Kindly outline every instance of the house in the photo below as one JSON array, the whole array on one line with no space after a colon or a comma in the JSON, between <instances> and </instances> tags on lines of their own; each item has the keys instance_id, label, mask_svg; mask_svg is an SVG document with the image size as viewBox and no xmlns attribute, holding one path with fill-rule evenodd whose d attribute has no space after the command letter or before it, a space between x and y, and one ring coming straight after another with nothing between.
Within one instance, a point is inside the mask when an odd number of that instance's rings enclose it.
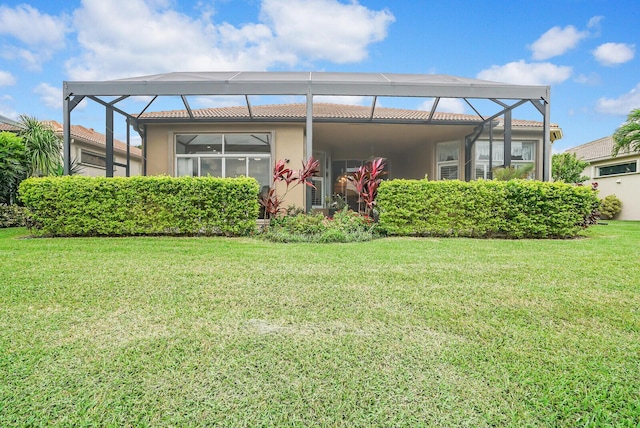
<instances>
[{"instance_id":1,"label":"house","mask_svg":"<svg viewBox=\"0 0 640 428\"><path fill-rule=\"evenodd\" d=\"M78 174L88 176L104 176L106 167L106 150L105 135L80 125L71 125L71 160L79 166ZM113 172L114 176L142 175L142 152L140 148L134 147L129 148L129 165L127 169L127 149L126 144L114 138L114 157ZM21 129L19 123L4 117L0 117L0 132L5 131L17 133ZM63 125L55 121L44 121L62 139Z\"/></svg>"},{"instance_id":2,"label":"house","mask_svg":"<svg viewBox=\"0 0 640 428\"><path fill-rule=\"evenodd\" d=\"M71 157L80 167L79 174L89 176L105 176L106 164L106 136L92 129L79 125L71 125L71 132L72 139L71 144ZM137 147L129 147L129 166L127 169L127 144L114 138L113 145L114 149L113 176L133 176L142 174L142 150ZM55 121L46 121L56 134L62 137L63 131L63 125Z\"/></svg>"},{"instance_id":3,"label":"house","mask_svg":"<svg viewBox=\"0 0 640 428\"><path fill-rule=\"evenodd\" d=\"M640 169L638 164L640 160L640 153L634 152L620 152L615 158L611 155L614 144L613 136L609 136L566 150L566 152L575 154L578 159L586 160L591 164L584 170L583 174L591 178L585 183L598 182L599 197L603 198L612 194L616 195L622 202L622 210L616 218L623 220L640 220L640 201L639 197L640 181Z\"/></svg>"},{"instance_id":4,"label":"house","mask_svg":"<svg viewBox=\"0 0 640 428\"><path fill-rule=\"evenodd\" d=\"M490 178L492 168L499 166L521 166L532 163L536 166L531 177L549 181L551 142L562 135L561 130L550 122L550 88L546 86L514 85L452 76L374 73L297 72L179 72L106 81L63 82L63 99L65 170L69 170L71 163L71 112L84 99L98 103L106 109L107 154L113 148L111 131L116 112L142 137L143 175L157 174L230 177L244 175L256 177L263 188L271 184L271 168L277 160L286 159L290 167L299 168L300 162L314 156L320 160L321 172L315 179L316 191L300 188L290 194L284 204L321 208L329 196L338 193L353 199L346 176L372 157L385 157L390 178L471 179ZM190 99L206 96L232 96L245 98L243 106L208 109L191 109ZM385 107L387 100L410 99L432 99L431 109L424 111ZM437 110L442 98L454 98L466 103L475 114L466 115L452 114ZM306 102L298 104L253 105L251 97L304 97ZM322 97L354 96L371 101L367 106L324 103ZM542 116L542 121L524 121L511 118L525 104ZM153 112L148 108L159 99L178 101L180 109ZM139 104L125 102L129 97L144 97L149 103L141 110ZM105 174L111 176L111 161L107 155Z\"/></svg>"},{"instance_id":5,"label":"house","mask_svg":"<svg viewBox=\"0 0 640 428\"><path fill-rule=\"evenodd\" d=\"M320 161L320 173L314 179L315 188L312 194L312 208L324 208L332 195L339 194L355 207L357 195L346 176L374 157L386 158L388 178L423 179L467 179L464 162L465 137L475 132L477 117L472 115L446 113L378 107L374 114L375 123L368 122L372 110L368 106L313 103L314 135L313 157ZM273 162L282 159L289 160L289 168L299 168L304 158L306 113L305 104L283 104L246 107L242 106L191 110L196 122L191 121L187 110L149 112L138 117L139 126L144 127L147 152L146 174L150 175L163 174L175 176L212 176L231 177L244 175L255 177L263 188L269 187ZM510 163L517 168L533 163L536 167L531 178L542 178L542 122L512 120ZM494 120L492 127L479 135L472 149L470 179L491 179L491 169L504 164L504 120ZM286 203L302 206L304 196L302 191Z\"/></svg>"}]
</instances>

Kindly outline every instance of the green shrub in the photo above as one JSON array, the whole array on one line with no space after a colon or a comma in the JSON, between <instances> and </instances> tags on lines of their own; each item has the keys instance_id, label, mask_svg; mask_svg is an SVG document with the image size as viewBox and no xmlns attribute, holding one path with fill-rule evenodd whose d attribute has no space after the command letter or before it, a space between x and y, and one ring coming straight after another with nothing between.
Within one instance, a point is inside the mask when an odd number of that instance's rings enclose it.
<instances>
[{"instance_id":1,"label":"green shrub","mask_svg":"<svg viewBox=\"0 0 640 428\"><path fill-rule=\"evenodd\" d=\"M361 242L373 239L373 229L370 218L345 209L336 213L332 219L325 218L322 214L299 214L288 216L275 217L263 231L262 236L266 239L275 242L313 242L322 243L345 242Z\"/></svg>"},{"instance_id":2,"label":"green shrub","mask_svg":"<svg viewBox=\"0 0 640 428\"><path fill-rule=\"evenodd\" d=\"M547 183L533 180L487 181L482 180L470 182L456 181L392 180L382 183L378 195L378 204L380 215L378 230L391 235L444 236L527 238L556 238L573 237L584 227L586 219L598 204L596 193L589 188L574 186L562 183Z\"/></svg>"},{"instance_id":3,"label":"green shrub","mask_svg":"<svg viewBox=\"0 0 640 428\"><path fill-rule=\"evenodd\" d=\"M0 204L0 228L18 227L22 227L26 226L26 217L25 210L23 207L16 205L12 205Z\"/></svg>"},{"instance_id":4,"label":"green shrub","mask_svg":"<svg viewBox=\"0 0 640 428\"><path fill-rule=\"evenodd\" d=\"M600 201L600 205L599 209L601 217L604 219L613 219L616 215L620 213L622 206L622 202L616 195L612 194L607 196Z\"/></svg>"},{"instance_id":5,"label":"green shrub","mask_svg":"<svg viewBox=\"0 0 640 428\"><path fill-rule=\"evenodd\" d=\"M237 178L151 177L112 178L68 176L58 177L33 178L23 181L20 186L20 198L30 212L30 219L33 223L32 234L40 236L108 236L162 234L174 234L203 235L222 234L232 236L249 234L255 230L259 208L257 199L258 187L256 180L251 178Z\"/></svg>"}]
</instances>

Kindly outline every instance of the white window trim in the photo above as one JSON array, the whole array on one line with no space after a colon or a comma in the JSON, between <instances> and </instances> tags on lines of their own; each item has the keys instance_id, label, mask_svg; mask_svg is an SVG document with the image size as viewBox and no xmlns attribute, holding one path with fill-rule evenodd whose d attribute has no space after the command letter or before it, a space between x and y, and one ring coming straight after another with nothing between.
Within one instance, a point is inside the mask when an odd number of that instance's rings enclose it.
<instances>
[{"instance_id":1,"label":"white window trim","mask_svg":"<svg viewBox=\"0 0 640 428\"><path fill-rule=\"evenodd\" d=\"M460 161L460 154L461 152L460 147L460 143L456 141L452 142L442 142L436 144L436 174L437 180L442 180L441 167L452 166L457 166L457 179L460 179L461 174ZM439 158L439 151L442 146L454 146L457 151L457 159L452 160L440 161Z\"/></svg>"},{"instance_id":2,"label":"white window trim","mask_svg":"<svg viewBox=\"0 0 640 428\"><path fill-rule=\"evenodd\" d=\"M515 139L511 142L528 143L534 143L534 148L532 152L533 158L532 160L510 160L511 166L530 164L532 163L536 166L532 172L534 178L537 176L538 166L538 150L540 146L540 141L533 139L522 139L524 140ZM483 142L488 143L491 141L487 139L481 139L476 142L473 151L473 175L474 179L477 179L476 175L476 171L479 166L482 166L484 170L484 179L487 179L488 173L489 160L485 159L479 160L477 152L477 142ZM504 163L504 159L499 160L493 159L491 163L492 168L501 167ZM503 150L504 144L504 139L493 139L492 143L494 144L499 143L503 145L501 150ZM496 152L494 148L493 152L495 157Z\"/></svg>"},{"instance_id":3,"label":"white window trim","mask_svg":"<svg viewBox=\"0 0 640 428\"><path fill-rule=\"evenodd\" d=\"M273 185L273 178L271 172L273 168L273 162L275 150L275 133L273 130L269 131L262 131L253 130L249 131L235 131L231 132L211 131L204 132L182 131L174 131L171 135L171 143L174 162L173 169L173 176L178 177L178 164L177 159L182 158L198 158L197 168L198 166L197 176L201 177L201 158L218 158L222 159L231 158L245 158L245 172L248 171L249 158L270 158L268 169L269 173L269 186ZM222 153L218 154L176 154L176 139L177 135L205 135L203 134L221 135L224 142L224 135L270 134L270 153L237 153L229 154L225 153L225 145L222 146ZM226 178L226 162L222 161L222 176Z\"/></svg>"},{"instance_id":4,"label":"white window trim","mask_svg":"<svg viewBox=\"0 0 640 428\"><path fill-rule=\"evenodd\" d=\"M630 175L640 174L640 170L638 167L638 160L629 160L631 161L621 162L609 163L601 165L594 165L593 178L600 178L617 177L621 176ZM600 169L602 168L616 166L621 165L636 163L636 172L629 172L616 174L600 175Z\"/></svg>"}]
</instances>

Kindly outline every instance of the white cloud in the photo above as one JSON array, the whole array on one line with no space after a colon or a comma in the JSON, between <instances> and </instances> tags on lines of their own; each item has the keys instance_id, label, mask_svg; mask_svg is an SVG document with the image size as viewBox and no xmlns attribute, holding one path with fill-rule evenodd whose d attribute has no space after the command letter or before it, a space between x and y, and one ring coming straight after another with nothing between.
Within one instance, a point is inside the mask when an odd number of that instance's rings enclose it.
<instances>
[{"instance_id":1,"label":"white cloud","mask_svg":"<svg viewBox=\"0 0 640 428\"><path fill-rule=\"evenodd\" d=\"M347 4L334 0L262 0L261 18L272 28L275 34L274 44L278 51L290 51L307 58L327 60L337 63L356 62L367 58L369 44L383 40L387 34L387 28L396 18L387 10L373 11L353 1Z\"/></svg>"},{"instance_id":2,"label":"white cloud","mask_svg":"<svg viewBox=\"0 0 640 428\"><path fill-rule=\"evenodd\" d=\"M51 108L58 109L62 109L62 89L57 87L52 86L46 83L41 83L34 88L34 93L38 94L40 98L44 105Z\"/></svg>"},{"instance_id":3,"label":"white cloud","mask_svg":"<svg viewBox=\"0 0 640 428\"><path fill-rule=\"evenodd\" d=\"M441 98L436 109L439 112L452 113L459 114L463 114L467 113L467 106L465 102L461 99L455 98ZM434 103L434 99L428 99L423 102L418 108L418 110L430 111Z\"/></svg>"},{"instance_id":4,"label":"white cloud","mask_svg":"<svg viewBox=\"0 0 640 428\"><path fill-rule=\"evenodd\" d=\"M532 56L534 60L544 60L561 55L576 47L580 41L588 36L589 32L579 32L574 26L570 25L563 28L557 26L550 29L528 47L533 52Z\"/></svg>"},{"instance_id":5,"label":"white cloud","mask_svg":"<svg viewBox=\"0 0 640 428\"><path fill-rule=\"evenodd\" d=\"M49 60L54 52L63 48L65 44L65 36L68 30L66 16L54 16L41 13L30 5L23 4L12 8L5 6L0 6L0 35L8 35L27 47L7 44L2 48L2 56L6 59L21 59L29 69L40 70L43 62Z\"/></svg>"},{"instance_id":6,"label":"white cloud","mask_svg":"<svg viewBox=\"0 0 640 428\"><path fill-rule=\"evenodd\" d=\"M16 80L14 76L10 73L5 71L0 70L0 86L10 86L15 84Z\"/></svg>"},{"instance_id":7,"label":"white cloud","mask_svg":"<svg viewBox=\"0 0 640 428\"><path fill-rule=\"evenodd\" d=\"M605 66L613 66L627 62L634 58L635 50L635 45L633 45L622 43L606 43L599 46L594 50L593 55L599 63Z\"/></svg>"},{"instance_id":8,"label":"white cloud","mask_svg":"<svg viewBox=\"0 0 640 428\"><path fill-rule=\"evenodd\" d=\"M597 101L596 110L601 113L612 115L628 115L631 110L640 108L640 83L638 83L631 91L616 98L601 98Z\"/></svg>"},{"instance_id":9,"label":"white cloud","mask_svg":"<svg viewBox=\"0 0 640 428\"><path fill-rule=\"evenodd\" d=\"M2 102L0 102L0 115L4 116L10 119L17 120L18 120L19 116L19 112L18 114L14 109L7 105ZM4 96L2 100L3 101L12 101L9 99L4 100Z\"/></svg>"},{"instance_id":10,"label":"white cloud","mask_svg":"<svg viewBox=\"0 0 640 428\"><path fill-rule=\"evenodd\" d=\"M520 61L508 63L502 66L493 65L488 69L482 70L477 76L478 79L514 84L531 85L549 85L563 82L571 76L572 72L572 67L566 66L559 66L548 62L536 63L528 63L521 59Z\"/></svg>"},{"instance_id":11,"label":"white cloud","mask_svg":"<svg viewBox=\"0 0 640 428\"><path fill-rule=\"evenodd\" d=\"M601 84L601 77L597 73L591 73L587 75L585 74L581 74L575 77L574 82L590 86L595 86Z\"/></svg>"},{"instance_id":12,"label":"white cloud","mask_svg":"<svg viewBox=\"0 0 640 428\"><path fill-rule=\"evenodd\" d=\"M0 34L7 34L30 46L40 46L44 45L52 47L62 47L64 44L65 32L66 32L64 18L56 17L46 14L42 14L36 9L29 5L19 5L15 8L10 8L6 6L0 6Z\"/></svg>"},{"instance_id":13,"label":"white cloud","mask_svg":"<svg viewBox=\"0 0 640 428\"><path fill-rule=\"evenodd\" d=\"M97 80L174 71L235 70L265 70L277 64L292 66L310 60L324 59L334 62L354 62L366 58L369 45L386 37L386 29L394 18L389 12L369 10L355 2L343 4L335 0L302 0L294 2L279 0L263 0L260 15L261 22L249 23L237 26L224 22L214 24L211 11L203 10L201 17L194 18L168 8L166 1L138 0L84 0L74 14L74 24L77 29L81 54L70 59L65 65L72 80Z\"/></svg>"},{"instance_id":14,"label":"white cloud","mask_svg":"<svg viewBox=\"0 0 640 428\"><path fill-rule=\"evenodd\" d=\"M601 21L605 18L602 16L593 16L588 22L587 27L590 29L598 29L600 25Z\"/></svg>"}]
</instances>

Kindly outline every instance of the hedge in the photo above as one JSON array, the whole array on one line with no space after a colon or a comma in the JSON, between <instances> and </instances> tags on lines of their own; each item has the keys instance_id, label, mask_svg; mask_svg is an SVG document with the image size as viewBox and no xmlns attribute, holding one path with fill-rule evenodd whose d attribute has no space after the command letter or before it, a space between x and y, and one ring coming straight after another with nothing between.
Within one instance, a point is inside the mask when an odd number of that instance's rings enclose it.
<instances>
[{"instance_id":1,"label":"hedge","mask_svg":"<svg viewBox=\"0 0 640 428\"><path fill-rule=\"evenodd\" d=\"M67 176L61 177L29 178L20 184L19 193L22 203L28 208L31 233L37 236L110 236L167 234L204 235L222 234L232 236L249 234L255 230L259 209L257 196L259 188L257 181L252 178L204 178L184 177L176 178L164 176L155 177L107 178L95 177Z\"/></svg>"},{"instance_id":2,"label":"hedge","mask_svg":"<svg viewBox=\"0 0 640 428\"><path fill-rule=\"evenodd\" d=\"M582 187L561 183L551 183L528 180L494 181L481 180L469 182L458 181L392 180L381 183L377 198L379 213L379 231L391 235L490 237L519 238L562 238L575 237L588 223L588 219L598 205L597 193L589 187Z\"/></svg>"}]
</instances>

